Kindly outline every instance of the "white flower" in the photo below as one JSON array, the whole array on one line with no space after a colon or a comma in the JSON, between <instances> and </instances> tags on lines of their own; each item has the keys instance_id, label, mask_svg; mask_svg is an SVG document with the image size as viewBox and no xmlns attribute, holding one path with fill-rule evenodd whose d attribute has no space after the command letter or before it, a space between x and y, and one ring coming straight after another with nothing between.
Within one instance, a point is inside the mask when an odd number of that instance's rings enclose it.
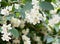
<instances>
[{"instance_id":1,"label":"white flower","mask_svg":"<svg viewBox=\"0 0 60 44\"><path fill-rule=\"evenodd\" d=\"M11 24L7 25L7 27L9 30L12 29Z\"/></svg>"},{"instance_id":2,"label":"white flower","mask_svg":"<svg viewBox=\"0 0 60 44\"><path fill-rule=\"evenodd\" d=\"M26 29L22 30L22 32L25 36L26 35L29 33L29 29L28 28L25 30Z\"/></svg>"},{"instance_id":3,"label":"white flower","mask_svg":"<svg viewBox=\"0 0 60 44\"><path fill-rule=\"evenodd\" d=\"M31 23L35 25L35 24L40 23L40 20L42 20L42 14L39 13L39 11L33 8L34 9L30 9L32 10L28 13L29 12L25 12L26 16L25 19L26 17L26 21Z\"/></svg>"},{"instance_id":4,"label":"white flower","mask_svg":"<svg viewBox=\"0 0 60 44\"><path fill-rule=\"evenodd\" d=\"M2 40L5 41L9 41L11 38L6 34L5 33L2 37Z\"/></svg>"},{"instance_id":5,"label":"white flower","mask_svg":"<svg viewBox=\"0 0 60 44\"><path fill-rule=\"evenodd\" d=\"M29 31L28 27L27 29L22 31L22 33L25 35L22 35L22 39L24 42L24 44L31 44L30 38L26 36L29 32Z\"/></svg>"},{"instance_id":6,"label":"white flower","mask_svg":"<svg viewBox=\"0 0 60 44\"><path fill-rule=\"evenodd\" d=\"M11 29L12 29L11 24L5 25L7 24L3 24L2 28L1 26L2 31L3 32L1 33L6 32Z\"/></svg>"},{"instance_id":7,"label":"white flower","mask_svg":"<svg viewBox=\"0 0 60 44\"><path fill-rule=\"evenodd\" d=\"M33 4L38 4L39 1L35 0L32 0L32 4L35 5Z\"/></svg>"},{"instance_id":8,"label":"white flower","mask_svg":"<svg viewBox=\"0 0 60 44\"><path fill-rule=\"evenodd\" d=\"M29 41L31 39L26 36L27 35L22 35L22 39L25 41Z\"/></svg>"},{"instance_id":9,"label":"white flower","mask_svg":"<svg viewBox=\"0 0 60 44\"><path fill-rule=\"evenodd\" d=\"M39 40L40 42L40 37L35 34L34 33L34 38L33 39L38 42Z\"/></svg>"},{"instance_id":10,"label":"white flower","mask_svg":"<svg viewBox=\"0 0 60 44\"><path fill-rule=\"evenodd\" d=\"M24 42L24 44L31 44L30 37L29 39L26 35L22 35L22 38Z\"/></svg>"},{"instance_id":11,"label":"white flower","mask_svg":"<svg viewBox=\"0 0 60 44\"><path fill-rule=\"evenodd\" d=\"M36 39L36 41L40 41L40 37L37 36Z\"/></svg>"},{"instance_id":12,"label":"white flower","mask_svg":"<svg viewBox=\"0 0 60 44\"><path fill-rule=\"evenodd\" d=\"M31 41L24 41L24 44L31 44Z\"/></svg>"},{"instance_id":13,"label":"white flower","mask_svg":"<svg viewBox=\"0 0 60 44\"><path fill-rule=\"evenodd\" d=\"M36 0L32 0L33 8L29 11L25 11L26 16L25 17L25 21L26 21L34 25L38 23L40 23L41 19L42 21L44 17L45 18L44 21L46 19L44 14L44 16L42 16L42 15L39 11L39 2Z\"/></svg>"},{"instance_id":14,"label":"white flower","mask_svg":"<svg viewBox=\"0 0 60 44\"><path fill-rule=\"evenodd\" d=\"M8 37L12 35L11 34L10 32L7 31L11 29L12 29L11 24L8 25L4 24L3 25L1 28L2 29L1 33L4 34L2 36L2 40L4 41L8 41L12 38Z\"/></svg>"},{"instance_id":15,"label":"white flower","mask_svg":"<svg viewBox=\"0 0 60 44\"><path fill-rule=\"evenodd\" d=\"M47 25L50 25L52 27L56 24L60 22L60 16L58 15L53 15L53 18L49 20L49 24Z\"/></svg>"},{"instance_id":16,"label":"white flower","mask_svg":"<svg viewBox=\"0 0 60 44\"><path fill-rule=\"evenodd\" d=\"M57 8L57 5L52 2L50 3L55 7L53 8Z\"/></svg>"},{"instance_id":17,"label":"white flower","mask_svg":"<svg viewBox=\"0 0 60 44\"><path fill-rule=\"evenodd\" d=\"M24 28L25 25L25 21L23 20L21 20L20 27L23 28Z\"/></svg>"},{"instance_id":18,"label":"white flower","mask_svg":"<svg viewBox=\"0 0 60 44\"><path fill-rule=\"evenodd\" d=\"M19 38L15 38L13 41L13 44L20 44L20 42Z\"/></svg>"},{"instance_id":19,"label":"white flower","mask_svg":"<svg viewBox=\"0 0 60 44\"><path fill-rule=\"evenodd\" d=\"M15 9L18 9L20 5L19 4L15 4Z\"/></svg>"},{"instance_id":20,"label":"white flower","mask_svg":"<svg viewBox=\"0 0 60 44\"><path fill-rule=\"evenodd\" d=\"M54 14L53 15L57 13L57 10L50 10L50 14Z\"/></svg>"},{"instance_id":21,"label":"white flower","mask_svg":"<svg viewBox=\"0 0 60 44\"><path fill-rule=\"evenodd\" d=\"M11 24L8 25L4 24L3 25L1 28L4 30L4 29L8 30L12 29Z\"/></svg>"},{"instance_id":22,"label":"white flower","mask_svg":"<svg viewBox=\"0 0 60 44\"><path fill-rule=\"evenodd\" d=\"M12 11L12 9L13 5L11 6L7 6L6 9L10 11Z\"/></svg>"},{"instance_id":23,"label":"white flower","mask_svg":"<svg viewBox=\"0 0 60 44\"><path fill-rule=\"evenodd\" d=\"M56 0L56 4L59 9L60 7L60 0Z\"/></svg>"},{"instance_id":24,"label":"white flower","mask_svg":"<svg viewBox=\"0 0 60 44\"><path fill-rule=\"evenodd\" d=\"M1 14L5 16L9 15L10 11L12 11L12 9L13 5L11 6L7 6L3 9L1 9Z\"/></svg>"},{"instance_id":25,"label":"white flower","mask_svg":"<svg viewBox=\"0 0 60 44\"><path fill-rule=\"evenodd\" d=\"M21 21L19 19L12 17L11 22L12 23L14 27L18 27L20 25Z\"/></svg>"},{"instance_id":26,"label":"white flower","mask_svg":"<svg viewBox=\"0 0 60 44\"><path fill-rule=\"evenodd\" d=\"M9 11L8 10L4 8L4 9L1 10L1 14L5 16L8 15L9 15Z\"/></svg>"}]
</instances>

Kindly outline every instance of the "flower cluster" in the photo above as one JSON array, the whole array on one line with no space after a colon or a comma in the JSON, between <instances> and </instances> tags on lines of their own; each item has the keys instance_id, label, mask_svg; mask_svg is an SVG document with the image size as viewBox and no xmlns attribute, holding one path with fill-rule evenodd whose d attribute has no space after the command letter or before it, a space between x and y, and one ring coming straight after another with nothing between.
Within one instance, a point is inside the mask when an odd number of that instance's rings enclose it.
<instances>
[{"instance_id":1,"label":"flower cluster","mask_svg":"<svg viewBox=\"0 0 60 44\"><path fill-rule=\"evenodd\" d=\"M11 22L14 27L18 27L20 25L21 21L19 19L12 17L11 20Z\"/></svg>"},{"instance_id":2,"label":"flower cluster","mask_svg":"<svg viewBox=\"0 0 60 44\"><path fill-rule=\"evenodd\" d=\"M0 0L0 31L2 36L1 37L2 40L4 41L8 41L9 43L6 44L10 44L10 40L12 41L12 44L16 44L19 43L20 44L21 43L22 44L22 42L25 44L36 44L34 43L39 44L46 44L44 43L49 44L49 43L54 44L60 44L58 41L60 41L57 39L60 39L60 5L58 4L60 4L59 0L56 0L56 2L51 0Z\"/></svg>"},{"instance_id":3,"label":"flower cluster","mask_svg":"<svg viewBox=\"0 0 60 44\"><path fill-rule=\"evenodd\" d=\"M34 25L41 22L39 21L43 19L43 17L41 13L39 13L39 1L35 0L32 0L32 3L33 7L29 12L27 11L25 12L26 16L27 17L25 17L27 22L32 23Z\"/></svg>"},{"instance_id":4,"label":"flower cluster","mask_svg":"<svg viewBox=\"0 0 60 44\"><path fill-rule=\"evenodd\" d=\"M5 16L9 15L10 11L12 11L12 7L14 6L7 6L6 8L2 9L1 10L1 14Z\"/></svg>"},{"instance_id":5,"label":"flower cluster","mask_svg":"<svg viewBox=\"0 0 60 44\"><path fill-rule=\"evenodd\" d=\"M29 34L29 29L25 29L27 30L23 30L22 33L25 35L22 35L22 38L24 42L24 44L31 44L30 38L28 37L27 36L28 32Z\"/></svg>"},{"instance_id":6,"label":"flower cluster","mask_svg":"<svg viewBox=\"0 0 60 44\"><path fill-rule=\"evenodd\" d=\"M25 44L31 44L30 38L25 35L22 36L24 43Z\"/></svg>"},{"instance_id":7,"label":"flower cluster","mask_svg":"<svg viewBox=\"0 0 60 44\"><path fill-rule=\"evenodd\" d=\"M47 25L50 25L52 27L56 24L60 22L60 16L58 15L54 15L53 14L52 19L49 20L49 24Z\"/></svg>"},{"instance_id":8,"label":"flower cluster","mask_svg":"<svg viewBox=\"0 0 60 44\"><path fill-rule=\"evenodd\" d=\"M1 28L3 30L1 31L2 35L2 40L5 41L9 41L11 39L10 35L11 37L11 33L8 31L12 29L11 24L8 25L4 24L3 25Z\"/></svg>"}]
</instances>

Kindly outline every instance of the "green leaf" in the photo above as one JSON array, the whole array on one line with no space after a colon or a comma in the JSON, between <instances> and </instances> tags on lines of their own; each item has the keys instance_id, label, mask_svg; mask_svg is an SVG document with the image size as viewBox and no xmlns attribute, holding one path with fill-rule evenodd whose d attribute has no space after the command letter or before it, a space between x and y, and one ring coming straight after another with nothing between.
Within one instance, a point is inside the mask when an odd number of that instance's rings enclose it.
<instances>
[{"instance_id":1,"label":"green leaf","mask_svg":"<svg viewBox=\"0 0 60 44\"><path fill-rule=\"evenodd\" d=\"M40 3L40 7L43 9L48 10L53 10L54 8L52 4L48 2L43 1L43 2Z\"/></svg>"},{"instance_id":2,"label":"green leaf","mask_svg":"<svg viewBox=\"0 0 60 44\"><path fill-rule=\"evenodd\" d=\"M22 6L24 7L19 9L20 13L20 14L23 20L25 17L25 11L29 10L33 7L32 4L27 2L24 6Z\"/></svg>"},{"instance_id":3,"label":"green leaf","mask_svg":"<svg viewBox=\"0 0 60 44\"><path fill-rule=\"evenodd\" d=\"M20 15L21 14L17 12L16 15L16 17L19 17Z\"/></svg>"},{"instance_id":4,"label":"green leaf","mask_svg":"<svg viewBox=\"0 0 60 44\"><path fill-rule=\"evenodd\" d=\"M6 20L11 20L11 17L6 17Z\"/></svg>"},{"instance_id":5,"label":"green leaf","mask_svg":"<svg viewBox=\"0 0 60 44\"><path fill-rule=\"evenodd\" d=\"M2 21L2 16L0 16L0 21Z\"/></svg>"},{"instance_id":6,"label":"green leaf","mask_svg":"<svg viewBox=\"0 0 60 44\"><path fill-rule=\"evenodd\" d=\"M54 27L57 33L58 31L59 33L60 28L59 30L59 25L55 25Z\"/></svg>"},{"instance_id":7,"label":"green leaf","mask_svg":"<svg viewBox=\"0 0 60 44\"><path fill-rule=\"evenodd\" d=\"M44 38L44 42L45 40L47 44L53 42L54 40L54 38L52 36L48 35L47 34Z\"/></svg>"},{"instance_id":8,"label":"green leaf","mask_svg":"<svg viewBox=\"0 0 60 44\"><path fill-rule=\"evenodd\" d=\"M46 18L45 23L48 24L48 19L47 20Z\"/></svg>"},{"instance_id":9,"label":"green leaf","mask_svg":"<svg viewBox=\"0 0 60 44\"><path fill-rule=\"evenodd\" d=\"M26 18L25 17L25 12L23 8L22 9L21 7L20 12L22 19Z\"/></svg>"},{"instance_id":10,"label":"green leaf","mask_svg":"<svg viewBox=\"0 0 60 44\"><path fill-rule=\"evenodd\" d=\"M28 2L31 2L33 0L21 0L22 3L25 4Z\"/></svg>"},{"instance_id":11,"label":"green leaf","mask_svg":"<svg viewBox=\"0 0 60 44\"><path fill-rule=\"evenodd\" d=\"M2 23L4 22L2 16L0 16L0 24L4 24Z\"/></svg>"},{"instance_id":12,"label":"green leaf","mask_svg":"<svg viewBox=\"0 0 60 44\"><path fill-rule=\"evenodd\" d=\"M60 44L60 38L58 37L59 38L55 38L54 42L51 43L55 44Z\"/></svg>"},{"instance_id":13,"label":"green leaf","mask_svg":"<svg viewBox=\"0 0 60 44\"><path fill-rule=\"evenodd\" d=\"M52 0L53 3L56 3L56 0Z\"/></svg>"},{"instance_id":14,"label":"green leaf","mask_svg":"<svg viewBox=\"0 0 60 44\"><path fill-rule=\"evenodd\" d=\"M4 7L10 5L6 0L2 0L1 5L1 7Z\"/></svg>"},{"instance_id":15,"label":"green leaf","mask_svg":"<svg viewBox=\"0 0 60 44\"><path fill-rule=\"evenodd\" d=\"M27 2L23 7L24 10L27 11L25 10L30 10L33 6L31 3Z\"/></svg>"},{"instance_id":16,"label":"green leaf","mask_svg":"<svg viewBox=\"0 0 60 44\"><path fill-rule=\"evenodd\" d=\"M19 36L19 35L18 31L14 28L8 31L11 32L14 37L18 38Z\"/></svg>"},{"instance_id":17,"label":"green leaf","mask_svg":"<svg viewBox=\"0 0 60 44\"><path fill-rule=\"evenodd\" d=\"M20 13L20 14L23 20L25 17L25 11L29 10L33 7L32 4L27 2L24 6L22 6L24 7L19 9Z\"/></svg>"},{"instance_id":18,"label":"green leaf","mask_svg":"<svg viewBox=\"0 0 60 44\"><path fill-rule=\"evenodd\" d=\"M47 43L50 43L54 41L54 38L49 36L48 38L47 36Z\"/></svg>"},{"instance_id":19,"label":"green leaf","mask_svg":"<svg viewBox=\"0 0 60 44\"><path fill-rule=\"evenodd\" d=\"M0 33L2 30L0 26L0 28Z\"/></svg>"},{"instance_id":20,"label":"green leaf","mask_svg":"<svg viewBox=\"0 0 60 44\"><path fill-rule=\"evenodd\" d=\"M15 15L11 14L7 16L6 15L6 20L9 20L10 21L12 17L13 16Z\"/></svg>"}]
</instances>

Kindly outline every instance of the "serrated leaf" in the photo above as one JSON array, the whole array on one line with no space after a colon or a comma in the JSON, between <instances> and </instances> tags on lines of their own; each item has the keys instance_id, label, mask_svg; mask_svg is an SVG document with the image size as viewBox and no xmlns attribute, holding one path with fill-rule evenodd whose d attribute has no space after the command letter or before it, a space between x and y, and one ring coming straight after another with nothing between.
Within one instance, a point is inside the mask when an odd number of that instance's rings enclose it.
<instances>
[{"instance_id":1,"label":"serrated leaf","mask_svg":"<svg viewBox=\"0 0 60 44\"><path fill-rule=\"evenodd\" d=\"M18 38L19 36L19 35L18 31L14 28L8 31L11 32L14 37Z\"/></svg>"},{"instance_id":2,"label":"serrated leaf","mask_svg":"<svg viewBox=\"0 0 60 44\"><path fill-rule=\"evenodd\" d=\"M48 10L53 10L54 8L52 4L48 2L43 1L43 2L40 3L40 7L43 9Z\"/></svg>"}]
</instances>

